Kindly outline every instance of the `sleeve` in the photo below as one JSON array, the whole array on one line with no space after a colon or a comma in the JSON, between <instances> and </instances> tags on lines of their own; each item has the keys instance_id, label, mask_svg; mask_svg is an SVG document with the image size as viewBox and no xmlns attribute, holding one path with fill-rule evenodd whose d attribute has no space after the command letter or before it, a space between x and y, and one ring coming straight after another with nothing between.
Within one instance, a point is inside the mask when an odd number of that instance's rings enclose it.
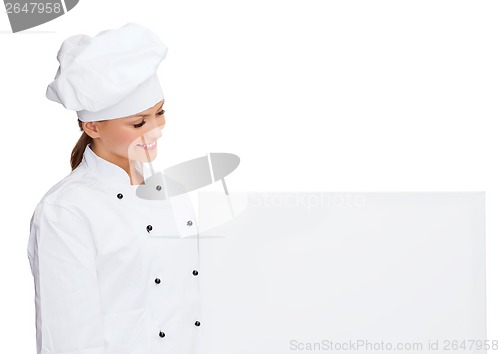
<instances>
[{"instance_id":1,"label":"sleeve","mask_svg":"<svg viewBox=\"0 0 500 354\"><path fill-rule=\"evenodd\" d=\"M103 335L96 262L96 251L90 227L87 221L64 207L42 202L37 206L31 220L30 233L27 251L35 287L36 332L37 354L106 354Z\"/></svg>"}]
</instances>

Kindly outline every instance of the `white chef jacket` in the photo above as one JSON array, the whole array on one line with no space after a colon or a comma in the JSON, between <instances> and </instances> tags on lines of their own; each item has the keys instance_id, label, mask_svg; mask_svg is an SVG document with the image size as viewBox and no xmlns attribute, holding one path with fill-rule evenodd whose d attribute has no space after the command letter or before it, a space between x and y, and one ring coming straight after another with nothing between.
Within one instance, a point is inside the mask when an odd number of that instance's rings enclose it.
<instances>
[{"instance_id":1,"label":"white chef jacket","mask_svg":"<svg viewBox=\"0 0 500 354\"><path fill-rule=\"evenodd\" d=\"M136 186L130 184L129 176L123 169L97 156L87 145L81 165L48 191L36 208L33 214L27 251L35 286L36 330L37 354L190 354L199 352L199 336L203 326L200 307L197 224L195 214L186 195L163 200L144 200L136 196Z\"/></svg>"}]
</instances>

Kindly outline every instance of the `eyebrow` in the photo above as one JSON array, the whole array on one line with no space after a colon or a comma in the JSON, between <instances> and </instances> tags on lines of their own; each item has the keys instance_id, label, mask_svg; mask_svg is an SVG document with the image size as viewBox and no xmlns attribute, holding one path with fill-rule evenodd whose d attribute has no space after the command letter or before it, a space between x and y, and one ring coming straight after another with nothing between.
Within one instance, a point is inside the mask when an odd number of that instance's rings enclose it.
<instances>
[{"instance_id":1,"label":"eyebrow","mask_svg":"<svg viewBox=\"0 0 500 354\"><path fill-rule=\"evenodd\" d=\"M157 112L156 113L148 114L139 114L129 117L130 118L134 118L139 117L143 118L149 116L153 114L156 114ZM156 110L158 111L162 109L164 104L164 101L159 108Z\"/></svg>"}]
</instances>

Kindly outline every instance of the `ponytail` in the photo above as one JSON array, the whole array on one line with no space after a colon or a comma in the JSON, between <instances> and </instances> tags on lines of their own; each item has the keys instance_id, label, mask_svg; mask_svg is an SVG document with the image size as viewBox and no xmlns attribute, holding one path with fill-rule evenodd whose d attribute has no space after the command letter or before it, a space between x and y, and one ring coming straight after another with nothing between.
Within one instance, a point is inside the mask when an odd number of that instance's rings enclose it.
<instances>
[{"instance_id":1,"label":"ponytail","mask_svg":"<svg viewBox=\"0 0 500 354\"><path fill-rule=\"evenodd\" d=\"M83 155L87 145L92 142L93 139L88 135L86 133L83 129L82 125L82 121L78 120L79 127L82 132L83 132L72 151L70 161L72 170L73 170L79 165L83 158Z\"/></svg>"}]
</instances>

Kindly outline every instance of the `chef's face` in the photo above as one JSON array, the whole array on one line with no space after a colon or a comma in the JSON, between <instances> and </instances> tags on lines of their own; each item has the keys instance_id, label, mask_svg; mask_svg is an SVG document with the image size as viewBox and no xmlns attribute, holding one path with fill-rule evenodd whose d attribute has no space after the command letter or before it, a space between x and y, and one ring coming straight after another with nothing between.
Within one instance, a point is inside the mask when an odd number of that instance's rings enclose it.
<instances>
[{"instance_id":1,"label":"chef's face","mask_svg":"<svg viewBox=\"0 0 500 354\"><path fill-rule=\"evenodd\" d=\"M127 166L129 160L145 162L151 161L155 159L157 155L157 141L161 136L161 130L164 128L165 120L163 107L164 99L152 107L146 110L130 116L114 119L102 121L92 122L93 132L94 146L103 158L120 166Z\"/></svg>"}]
</instances>

